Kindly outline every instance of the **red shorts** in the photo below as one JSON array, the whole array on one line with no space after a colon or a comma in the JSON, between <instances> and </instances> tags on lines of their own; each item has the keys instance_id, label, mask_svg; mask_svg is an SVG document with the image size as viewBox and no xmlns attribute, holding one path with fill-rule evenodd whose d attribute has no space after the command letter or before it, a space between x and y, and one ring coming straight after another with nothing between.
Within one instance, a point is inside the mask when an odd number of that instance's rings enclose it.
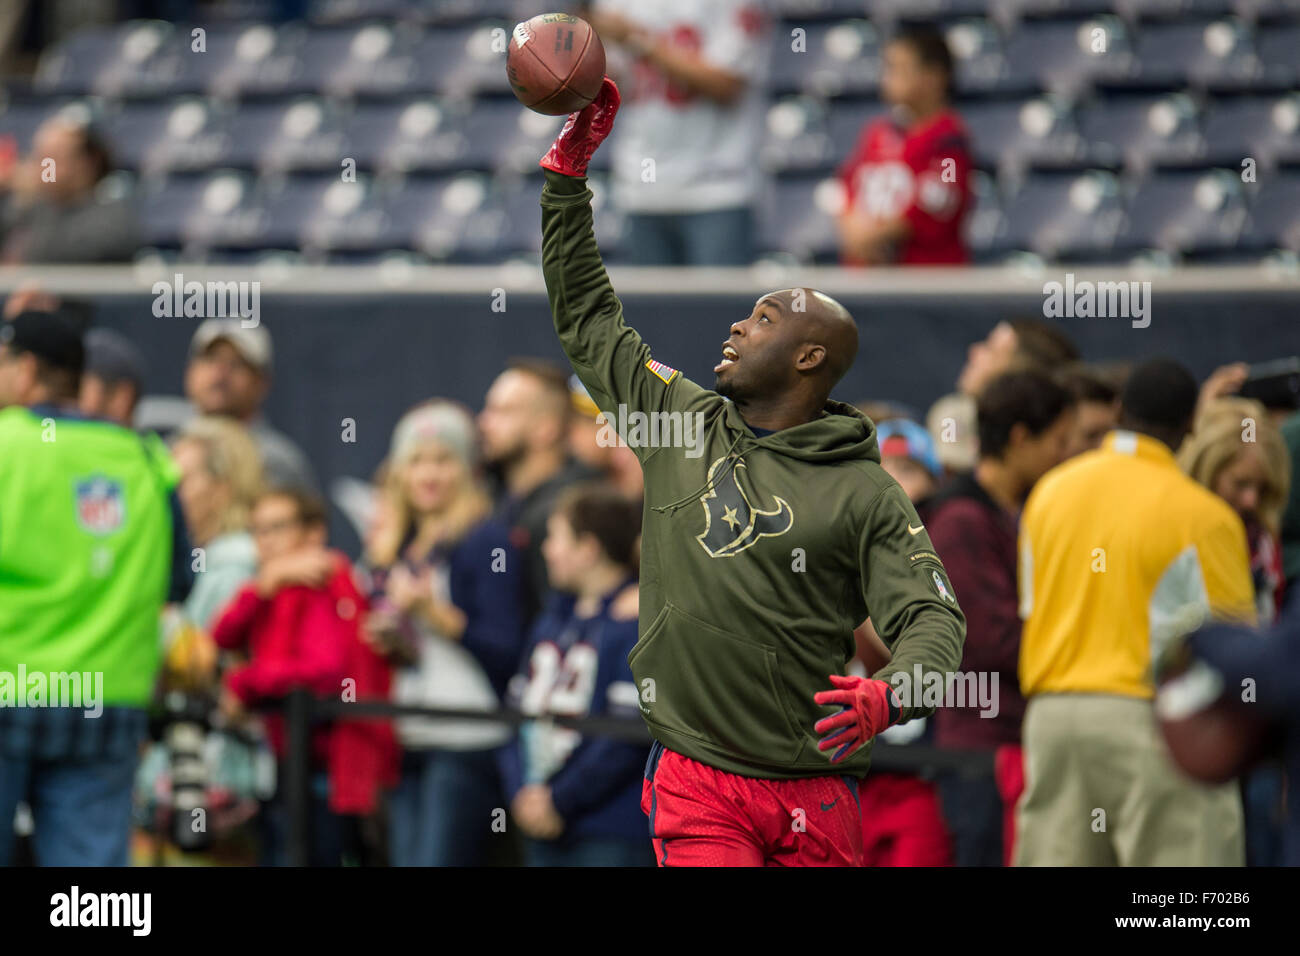
<instances>
[{"instance_id":1,"label":"red shorts","mask_svg":"<svg viewBox=\"0 0 1300 956\"><path fill-rule=\"evenodd\" d=\"M950 839L940 808L936 787L932 782L911 775L880 772L869 774L864 780L862 791L865 865L891 867L952 866Z\"/></svg>"},{"instance_id":2,"label":"red shorts","mask_svg":"<svg viewBox=\"0 0 1300 956\"><path fill-rule=\"evenodd\" d=\"M673 752L655 742L647 762L641 805L648 817L654 850L659 866L863 866L862 818L856 777L826 776L784 780L756 779L722 771Z\"/></svg>"}]
</instances>

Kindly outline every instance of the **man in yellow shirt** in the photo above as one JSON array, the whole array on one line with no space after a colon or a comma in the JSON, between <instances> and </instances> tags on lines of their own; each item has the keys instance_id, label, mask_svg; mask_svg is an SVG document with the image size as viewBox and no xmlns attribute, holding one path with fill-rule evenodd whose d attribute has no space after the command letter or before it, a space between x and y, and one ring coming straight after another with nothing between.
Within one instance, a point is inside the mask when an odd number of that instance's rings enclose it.
<instances>
[{"instance_id":1,"label":"man in yellow shirt","mask_svg":"<svg viewBox=\"0 0 1300 956\"><path fill-rule=\"evenodd\" d=\"M1189 430L1197 398L1197 383L1185 369L1169 360L1152 360L1135 368L1124 391L1119 429L1110 433L1100 449L1082 454L1048 473L1029 497L1021 519L1019 583L1023 626L1019 668L1020 685L1028 701L1024 726L1026 788L1018 809L1016 865L1240 865L1245 862L1241 804L1235 784L1207 788L1179 774L1166 752L1154 717L1152 665L1169 641L1209 617L1255 622L1244 525L1228 505L1179 471L1173 453Z\"/></svg>"}]
</instances>

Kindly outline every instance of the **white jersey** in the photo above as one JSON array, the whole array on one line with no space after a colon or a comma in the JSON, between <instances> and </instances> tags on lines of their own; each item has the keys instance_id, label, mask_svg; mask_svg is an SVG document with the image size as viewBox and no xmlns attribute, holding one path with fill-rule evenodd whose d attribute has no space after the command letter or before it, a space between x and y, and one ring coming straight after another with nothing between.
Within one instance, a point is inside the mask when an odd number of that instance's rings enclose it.
<instances>
[{"instance_id":1,"label":"white jersey","mask_svg":"<svg viewBox=\"0 0 1300 956\"><path fill-rule=\"evenodd\" d=\"M644 213L678 213L708 211L748 205L755 201L761 184L759 157L766 102L765 88L770 50L770 22L762 0L657 0L649 5L640 0L598 0L597 9L619 14L683 49L694 50L709 65L746 77L746 89L734 104L727 107L669 81L660 70L625 49L609 44L610 70L619 82L622 104L611 136L614 202L624 211Z\"/></svg>"}]
</instances>

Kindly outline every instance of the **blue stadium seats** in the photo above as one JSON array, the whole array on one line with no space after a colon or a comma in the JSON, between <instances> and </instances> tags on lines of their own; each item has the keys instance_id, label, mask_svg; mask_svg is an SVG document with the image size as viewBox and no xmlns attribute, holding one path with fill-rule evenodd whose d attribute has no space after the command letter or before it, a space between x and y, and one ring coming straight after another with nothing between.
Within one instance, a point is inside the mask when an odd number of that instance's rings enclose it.
<instances>
[{"instance_id":1,"label":"blue stadium seats","mask_svg":"<svg viewBox=\"0 0 1300 956\"><path fill-rule=\"evenodd\" d=\"M167 92L181 73L185 59L190 56L189 34L182 29L161 21L132 21L124 24L78 31L62 44L49 50L42 56L35 78L35 89L48 94L92 94L106 96L153 96Z\"/></svg>"},{"instance_id":2,"label":"blue stadium seats","mask_svg":"<svg viewBox=\"0 0 1300 956\"><path fill-rule=\"evenodd\" d=\"M415 46L412 56L416 72L413 81L415 89L434 90L458 96L466 96L487 93L511 94L505 70L505 50L513 23L501 21L451 28L433 28L426 31Z\"/></svg>"},{"instance_id":3,"label":"blue stadium seats","mask_svg":"<svg viewBox=\"0 0 1300 956\"><path fill-rule=\"evenodd\" d=\"M821 177L787 177L774 183L758 206L759 242L761 251L787 253L802 261L834 261L838 254L836 216L842 203L842 191L837 180Z\"/></svg>"},{"instance_id":4,"label":"blue stadium seats","mask_svg":"<svg viewBox=\"0 0 1300 956\"><path fill-rule=\"evenodd\" d=\"M183 175L147 180L137 194L148 243L157 246L209 248L220 245L253 246L261 244L268 225L256 199L257 184L248 174L233 170L219 170L201 176Z\"/></svg>"},{"instance_id":5,"label":"blue stadium seats","mask_svg":"<svg viewBox=\"0 0 1300 956\"><path fill-rule=\"evenodd\" d=\"M129 101L106 112L100 121L117 164L147 173L207 169L227 163L229 157L229 138L224 130L222 118L209 102L199 97L181 97L162 101Z\"/></svg>"},{"instance_id":6,"label":"blue stadium seats","mask_svg":"<svg viewBox=\"0 0 1300 956\"><path fill-rule=\"evenodd\" d=\"M395 101L360 101L344 121L350 154L361 168L407 172L445 171L460 168L467 149L467 141L462 130L464 107L446 103L433 96Z\"/></svg>"},{"instance_id":7,"label":"blue stadium seats","mask_svg":"<svg viewBox=\"0 0 1300 956\"><path fill-rule=\"evenodd\" d=\"M1128 218L1116 241L1119 247L1136 251L1152 249L1184 256L1194 256L1233 250L1241 235L1247 218L1246 195L1237 172L1230 170L1190 170L1156 173L1141 181L1128 202Z\"/></svg>"},{"instance_id":8,"label":"blue stadium seats","mask_svg":"<svg viewBox=\"0 0 1300 956\"><path fill-rule=\"evenodd\" d=\"M1205 121L1206 161L1209 165L1240 166L1244 158L1254 158L1257 165L1272 165L1278 163L1300 163L1300 94L1294 93L1282 96L1239 96L1215 100L1208 107Z\"/></svg>"},{"instance_id":9,"label":"blue stadium seats","mask_svg":"<svg viewBox=\"0 0 1300 956\"><path fill-rule=\"evenodd\" d=\"M1001 243L1003 248L1031 251L1045 258L1070 261L1103 260L1109 257L1115 238L1124 222L1124 209L1119 180L1111 172L1087 171L1080 173L1037 173L1026 179L1005 204L1006 232Z\"/></svg>"},{"instance_id":10,"label":"blue stadium seats","mask_svg":"<svg viewBox=\"0 0 1300 956\"><path fill-rule=\"evenodd\" d=\"M1173 256L1226 257L1238 250L1298 249L1296 169L1300 164L1300 0L771 0L775 23L761 165L773 175L759 218L761 248L816 262L836 261L837 171L854 147L866 123L886 110L878 98L882 45L896 21L929 19L943 29L955 58L955 86L978 166L969 238L977 261L994 261L1014 253L1097 260L1154 250ZM264 248L323 261L379 261L395 252L420 260L485 262L538 254L537 163L564 119L527 112L509 95L503 52L512 24L538 11L526 0L313 0L307 21L261 22L247 16L275 17L271 4L242 1L245 14L204 24L204 50L192 51L191 27L147 20L79 31L44 53L30 94L19 88L0 104L0 130L26 151L37 125L60 109L76 109L102 127L119 165L136 172L150 242L169 253L257 257ZM602 249L617 258L623 216L607 202L596 209ZM592 162L592 187L602 199L612 149L603 149ZM1239 180L1245 158L1255 159L1256 184ZM357 183L341 180L345 160L356 162Z\"/></svg>"},{"instance_id":11,"label":"blue stadium seats","mask_svg":"<svg viewBox=\"0 0 1300 956\"><path fill-rule=\"evenodd\" d=\"M885 104L876 100L832 101L828 128L833 154L830 165L837 167L847 159L857 143L864 128L875 119L886 114L888 110Z\"/></svg>"},{"instance_id":12,"label":"blue stadium seats","mask_svg":"<svg viewBox=\"0 0 1300 956\"><path fill-rule=\"evenodd\" d=\"M516 171L533 171L563 125L564 117L545 116L526 109L512 98L490 98L475 102L465 115L462 129L466 148L461 158L462 164L470 168ZM591 166L598 170L608 165L611 149L597 151Z\"/></svg>"},{"instance_id":13,"label":"blue stadium seats","mask_svg":"<svg viewBox=\"0 0 1300 956\"><path fill-rule=\"evenodd\" d=\"M1137 44L1137 78L1145 85L1162 88L1176 88L1188 83L1201 86L1246 88L1256 78L1260 69L1250 30L1246 24L1233 18L1147 24L1139 34Z\"/></svg>"},{"instance_id":14,"label":"blue stadium seats","mask_svg":"<svg viewBox=\"0 0 1300 956\"><path fill-rule=\"evenodd\" d=\"M801 35L792 37L790 30L776 30L773 37L770 85L775 92L803 92L822 96L857 95L874 92L879 82L882 34L869 20L857 19L830 23L799 24L791 29L804 31Z\"/></svg>"},{"instance_id":15,"label":"blue stadium seats","mask_svg":"<svg viewBox=\"0 0 1300 956\"><path fill-rule=\"evenodd\" d=\"M1013 70L1004 53L1002 36L995 24L988 20L972 18L961 20L946 27L945 36L954 60L954 86L959 96L1018 93L1028 93L1037 88L1037 82L1034 77Z\"/></svg>"},{"instance_id":16,"label":"blue stadium seats","mask_svg":"<svg viewBox=\"0 0 1300 956\"><path fill-rule=\"evenodd\" d=\"M341 118L331 102L317 97L301 97L290 101L246 104L235 111L229 122L230 143L227 162L234 166L272 170L308 169L341 171L343 159L349 156Z\"/></svg>"},{"instance_id":17,"label":"blue stadium seats","mask_svg":"<svg viewBox=\"0 0 1300 956\"><path fill-rule=\"evenodd\" d=\"M779 172L798 170L818 170L831 168L845 156L846 150L837 149L830 136L830 108L824 100L807 96L793 96L780 99L768 108L765 123L765 132L761 155L763 165L767 169Z\"/></svg>"},{"instance_id":18,"label":"blue stadium seats","mask_svg":"<svg viewBox=\"0 0 1300 956\"><path fill-rule=\"evenodd\" d=\"M1111 15L1084 19L1064 19L1032 20L1021 23L1008 38L1005 49L1007 61L1015 73L1034 80L1044 89L1073 96L1091 82L1121 83L1132 74L1134 67L1132 40L1125 22Z\"/></svg>"},{"instance_id":19,"label":"blue stadium seats","mask_svg":"<svg viewBox=\"0 0 1300 956\"><path fill-rule=\"evenodd\" d=\"M1300 22L1270 24L1260 27L1257 43L1258 53L1262 67L1260 82L1276 88L1293 88L1300 85Z\"/></svg>"},{"instance_id":20,"label":"blue stadium seats","mask_svg":"<svg viewBox=\"0 0 1300 956\"><path fill-rule=\"evenodd\" d=\"M1254 187L1246 187L1255 192L1254 200L1246 230L1246 238L1254 244L1267 248L1283 248L1300 254L1300 172L1284 172L1262 176Z\"/></svg>"},{"instance_id":21,"label":"blue stadium seats","mask_svg":"<svg viewBox=\"0 0 1300 956\"><path fill-rule=\"evenodd\" d=\"M960 111L971 138L976 163L987 168L1019 168L1029 165L1065 166L1082 161L1086 155L1084 144L1074 127L1070 111L1062 101L1051 97L1037 97L1029 100L982 100L963 105Z\"/></svg>"},{"instance_id":22,"label":"blue stadium seats","mask_svg":"<svg viewBox=\"0 0 1300 956\"><path fill-rule=\"evenodd\" d=\"M1010 249L1007 239L1007 223L996 181L993 177L984 172L977 170L972 173L971 186L973 204L966 223L966 239L974 260L978 263L994 260Z\"/></svg>"},{"instance_id":23,"label":"blue stadium seats","mask_svg":"<svg viewBox=\"0 0 1300 956\"><path fill-rule=\"evenodd\" d=\"M1196 163L1203 154L1204 142L1199 123L1199 114L1195 100L1183 93L1164 95L1128 95L1105 98L1079 110L1079 131L1088 145L1089 161L1093 164L1112 167L1124 165L1137 172L1152 165Z\"/></svg>"},{"instance_id":24,"label":"blue stadium seats","mask_svg":"<svg viewBox=\"0 0 1300 956\"><path fill-rule=\"evenodd\" d=\"M420 89L417 56L418 31L387 24L370 23L357 27L343 27L311 30L296 53L304 65L299 75L307 88L330 95L348 96L357 95L378 96L408 93Z\"/></svg>"}]
</instances>

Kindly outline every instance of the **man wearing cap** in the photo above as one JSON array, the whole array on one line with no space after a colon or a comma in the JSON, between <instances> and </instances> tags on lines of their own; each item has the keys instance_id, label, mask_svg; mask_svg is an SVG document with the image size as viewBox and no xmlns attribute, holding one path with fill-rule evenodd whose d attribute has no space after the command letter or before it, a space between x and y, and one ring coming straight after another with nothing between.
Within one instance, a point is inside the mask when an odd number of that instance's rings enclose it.
<instances>
[{"instance_id":1,"label":"man wearing cap","mask_svg":"<svg viewBox=\"0 0 1300 956\"><path fill-rule=\"evenodd\" d=\"M968 699L937 709L935 743L942 748L998 753L998 779L950 771L939 778L941 799L952 836L955 863L960 866L997 866L1010 861L1014 804L1022 785L1019 750L1021 720L1026 706L1016 681L1021 630L1017 590L1017 532L1019 511L1032 488L1047 471L1065 459L1074 426L1071 395L1046 372L1030 369L1005 373L986 384L978 399L976 415L979 455L974 472L960 475L932 501L924 515L933 545L942 560L967 617L967 637L960 670L963 674L988 675L993 701Z\"/></svg>"},{"instance_id":2,"label":"man wearing cap","mask_svg":"<svg viewBox=\"0 0 1300 956\"><path fill-rule=\"evenodd\" d=\"M126 865L128 853L133 779L160 660L159 615L164 602L184 599L193 581L190 548L175 492L176 469L160 441L109 422L85 418L75 409L85 357L80 331L59 315L25 312L0 325L0 866L13 856L14 836L10 825L19 802L27 801L35 824L33 846L38 864L51 866Z\"/></svg>"},{"instance_id":3,"label":"man wearing cap","mask_svg":"<svg viewBox=\"0 0 1300 956\"><path fill-rule=\"evenodd\" d=\"M272 346L270 335L263 326L246 327L240 319L212 318L200 324L191 341L189 364L185 376L185 392L200 414L230 417L245 425L259 446L267 485L316 491L318 487L314 473L305 455L292 440L269 425L260 412L271 385Z\"/></svg>"},{"instance_id":4,"label":"man wearing cap","mask_svg":"<svg viewBox=\"0 0 1300 956\"><path fill-rule=\"evenodd\" d=\"M109 329L90 329L84 337L85 363L78 402L81 412L87 416L112 421L129 428L133 425L135 411L144 387L144 360L138 349L122 335Z\"/></svg>"}]
</instances>

